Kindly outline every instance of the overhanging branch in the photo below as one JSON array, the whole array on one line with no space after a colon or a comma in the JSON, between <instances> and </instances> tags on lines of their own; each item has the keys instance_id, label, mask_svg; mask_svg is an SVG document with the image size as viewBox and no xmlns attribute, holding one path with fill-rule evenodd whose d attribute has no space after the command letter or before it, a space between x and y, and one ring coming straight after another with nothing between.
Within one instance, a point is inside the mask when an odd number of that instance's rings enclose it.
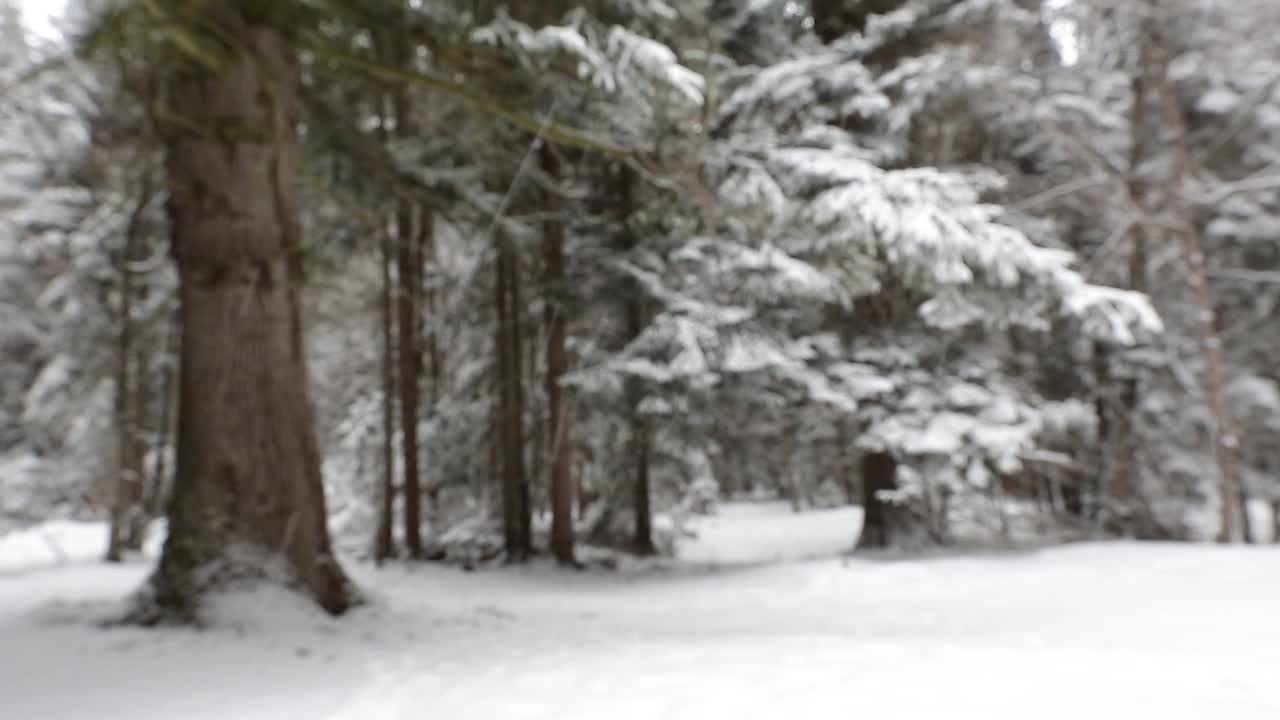
<instances>
[{"instance_id":1,"label":"overhanging branch","mask_svg":"<svg viewBox=\"0 0 1280 720\"><path fill-rule=\"evenodd\" d=\"M548 123L544 119L536 118L504 106L496 100L434 75L391 67L356 57L330 48L315 47L308 49L319 57L356 70L381 80L414 84L452 97L480 112L532 133L540 133L546 140L560 145L578 148L631 163L637 160L637 153L631 149L594 136L584 131Z\"/></svg>"}]
</instances>

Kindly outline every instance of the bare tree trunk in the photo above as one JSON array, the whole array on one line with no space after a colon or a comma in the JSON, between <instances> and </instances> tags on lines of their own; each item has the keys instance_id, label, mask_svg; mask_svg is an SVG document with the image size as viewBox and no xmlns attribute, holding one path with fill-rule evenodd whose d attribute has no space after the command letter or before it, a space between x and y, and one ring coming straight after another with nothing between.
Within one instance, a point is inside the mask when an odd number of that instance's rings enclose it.
<instances>
[{"instance_id":1,"label":"bare tree trunk","mask_svg":"<svg viewBox=\"0 0 1280 720\"><path fill-rule=\"evenodd\" d=\"M120 299L117 315L118 328L115 351L113 426L114 434L114 474L108 547L105 559L111 562L121 562L126 545L130 514L136 511L135 503L141 500L139 489L140 479L136 472L138 464L133 456L135 444L132 435L136 430L133 414L133 352L134 324L132 319L134 292L133 275L129 266L134 260L137 236L132 218L127 233L126 246L117 263L120 282ZM135 217L142 212L143 201L139 201Z\"/></svg>"},{"instance_id":2,"label":"bare tree trunk","mask_svg":"<svg viewBox=\"0 0 1280 720\"><path fill-rule=\"evenodd\" d=\"M489 479L502 485L502 474L501 453L504 446L503 429L501 418L503 403L502 395L503 369L504 361L501 355L501 348L497 343L501 337L501 333L495 330L494 372L493 395L489 410L489 422L488 467ZM493 510L495 505L489 505L485 510ZM492 483L485 483L484 488L490 488ZM493 495L484 495L492 499ZM505 510L503 516L505 521Z\"/></svg>"},{"instance_id":3,"label":"bare tree trunk","mask_svg":"<svg viewBox=\"0 0 1280 720\"><path fill-rule=\"evenodd\" d=\"M642 395L633 379L629 393L629 403L631 415L631 441L630 446L634 473L633 488L634 534L632 541L632 551L639 555L656 555L657 549L653 539L650 472L651 432L648 422L638 410ZM628 316L629 335L636 336L642 328L641 303L637 297L629 301Z\"/></svg>"},{"instance_id":4,"label":"bare tree trunk","mask_svg":"<svg viewBox=\"0 0 1280 720\"><path fill-rule=\"evenodd\" d=\"M850 441L848 427L848 420L842 416L837 419L836 428L835 450L836 456L836 471L838 483L844 491L847 504L856 504L856 485L849 460L849 449Z\"/></svg>"},{"instance_id":5,"label":"bare tree trunk","mask_svg":"<svg viewBox=\"0 0 1280 720\"><path fill-rule=\"evenodd\" d=\"M433 291L428 285L429 269L434 265L435 245L435 222L434 213L424 206L419 228L417 268L418 281L415 287L416 296L415 304L419 309L419 349L417 364L420 375L424 375L429 387L425 412L429 419L437 415L439 399L440 373L434 314L435 310ZM439 474L433 475L427 471L424 486L426 505L426 520L429 533L440 533L442 518L439 505L441 482ZM430 459L430 449L423 442L423 450Z\"/></svg>"},{"instance_id":6,"label":"bare tree trunk","mask_svg":"<svg viewBox=\"0 0 1280 720\"><path fill-rule=\"evenodd\" d=\"M513 562L524 562L532 552L529 488L524 464L522 348L521 335L522 331L518 260L512 247L505 238L499 237L496 252L496 278L495 303L498 313L495 349L498 360L498 425L501 442L502 496L504 539L508 559Z\"/></svg>"},{"instance_id":7,"label":"bare tree trunk","mask_svg":"<svg viewBox=\"0 0 1280 720\"><path fill-rule=\"evenodd\" d=\"M406 550L409 557L418 558L422 554L421 525L421 481L419 463L419 436L418 432L420 379L418 364L418 316L413 288L417 280L415 244L417 237L413 227L414 209L402 199L397 212L397 259L399 283L397 295L398 347L398 382L403 478L403 518Z\"/></svg>"},{"instance_id":8,"label":"bare tree trunk","mask_svg":"<svg viewBox=\"0 0 1280 720\"><path fill-rule=\"evenodd\" d=\"M129 474L133 479L132 490L129 498L130 506L124 517L125 523L124 546L127 551L140 552L143 548L147 524L151 517L147 511L148 486L145 466L148 441L144 431L146 420L144 411L150 390L147 380L150 376L148 359L155 359L151 349L134 342L134 358L132 364L135 372L132 384L132 404L128 411ZM137 289L136 302L138 306L145 307L148 299L147 285L143 283Z\"/></svg>"},{"instance_id":9,"label":"bare tree trunk","mask_svg":"<svg viewBox=\"0 0 1280 720\"><path fill-rule=\"evenodd\" d=\"M428 271L424 299L425 303L426 353L428 368L428 378L430 385L429 399L433 413L443 394L444 370L444 361L439 344L439 333L438 329L441 325L441 318L436 314L443 308L443 304L439 301L440 289L438 285L441 279L438 274L435 237L433 231L428 237L428 244L425 249Z\"/></svg>"},{"instance_id":10,"label":"bare tree trunk","mask_svg":"<svg viewBox=\"0 0 1280 720\"><path fill-rule=\"evenodd\" d=\"M142 187L125 229L125 245L117 261L120 299L118 308L113 421L115 434L115 452L114 483L107 560L113 562L122 561L124 551L140 549L146 516L144 463L145 447L141 437L141 413L144 397L143 373L139 367L141 353L136 344L137 327L134 320L135 302L145 297L135 283L135 265L142 261L145 230L143 224L145 212L154 197L148 172L142 179Z\"/></svg>"},{"instance_id":11,"label":"bare tree trunk","mask_svg":"<svg viewBox=\"0 0 1280 720\"><path fill-rule=\"evenodd\" d=\"M1213 419L1214 457L1217 465L1221 507L1220 543L1242 543L1248 535L1245 507L1235 465L1235 455L1238 445L1225 390L1225 370L1214 302L1207 278L1206 264L1197 210L1182 195L1191 172L1187 125L1174 86L1168 75L1168 58L1164 57L1162 96L1166 117L1173 134L1171 174L1168 194L1175 207L1182 211L1181 235L1183 260L1186 266L1193 301L1197 309L1197 323L1201 353L1205 368L1204 387Z\"/></svg>"},{"instance_id":12,"label":"bare tree trunk","mask_svg":"<svg viewBox=\"0 0 1280 720\"><path fill-rule=\"evenodd\" d=\"M512 371L510 426L508 454L509 466L512 470L512 485L515 490L515 524L519 541L517 557L522 558L532 554L532 509L530 483L526 466L525 445L525 390L523 368L524 323L520 260L513 247L509 246L510 253L507 260L509 303L508 309L510 354L513 362Z\"/></svg>"},{"instance_id":13,"label":"bare tree trunk","mask_svg":"<svg viewBox=\"0 0 1280 720\"><path fill-rule=\"evenodd\" d=\"M210 118L212 126L193 129L189 123L164 125L173 247L179 273L182 328L176 477L169 514L169 534L159 563L131 618L141 623L198 621L203 598L231 584L282 581L301 590L332 614L342 613L355 601L355 593L331 551L318 446L309 396L298 290L301 242L292 184L296 166L293 107L297 68L291 49L278 31L258 24L237 3L199 5L196 29L214 33L231 48L216 72L191 62L168 74L167 102L190 117Z\"/></svg>"},{"instance_id":14,"label":"bare tree trunk","mask_svg":"<svg viewBox=\"0 0 1280 720\"><path fill-rule=\"evenodd\" d=\"M635 465L634 495L635 533L633 540L633 550L636 554L644 556L656 554L657 550L653 539L650 479L650 433L647 422L637 412L633 420L634 461Z\"/></svg>"},{"instance_id":15,"label":"bare tree trunk","mask_svg":"<svg viewBox=\"0 0 1280 720\"><path fill-rule=\"evenodd\" d=\"M1095 375L1100 394L1097 401L1098 433L1104 447L1101 475L1101 490L1095 519L1096 529L1120 535L1141 534L1140 524L1142 509L1137 484L1137 440L1135 427L1140 388L1138 377L1115 377L1112 372L1112 349L1101 343L1095 343Z\"/></svg>"},{"instance_id":16,"label":"bare tree trunk","mask_svg":"<svg viewBox=\"0 0 1280 720\"><path fill-rule=\"evenodd\" d=\"M148 517L156 517L162 514L169 484L167 461L169 455L174 422L176 399L176 386L180 331L178 315L174 312L166 322L166 336L162 359L162 379L158 407L157 434L154 460L146 505Z\"/></svg>"},{"instance_id":17,"label":"bare tree trunk","mask_svg":"<svg viewBox=\"0 0 1280 720\"><path fill-rule=\"evenodd\" d=\"M897 539L896 535L901 528L901 516L906 510L881 498L879 492L897 490L897 460L887 452L874 452L864 456L862 462L863 507L864 511L863 526L857 545L857 549L875 549L892 547Z\"/></svg>"},{"instance_id":18,"label":"bare tree trunk","mask_svg":"<svg viewBox=\"0 0 1280 720\"><path fill-rule=\"evenodd\" d=\"M794 421L788 417L783 420L780 475L780 488L791 506L792 512L799 513L802 509L802 501L800 483L795 466L795 441L796 429Z\"/></svg>"},{"instance_id":19,"label":"bare tree trunk","mask_svg":"<svg viewBox=\"0 0 1280 720\"><path fill-rule=\"evenodd\" d=\"M1098 518L1099 527L1121 535L1142 534L1152 528L1139 526L1145 511L1145 504L1140 496L1138 484L1138 464L1137 411L1141 398L1141 379L1137 374L1122 378L1112 377L1110 348L1097 344L1100 396L1098 405L1099 429L1105 448L1102 476L1104 490ZM1145 202L1146 189L1140 177L1147 155L1147 138L1153 134L1148 110L1153 69L1153 39L1145 27L1141 33L1138 63L1131 80L1132 110L1129 120L1131 144L1128 162L1128 178L1124 191L1135 206L1142 207ZM1128 288L1144 294L1148 292L1148 227L1138 222L1130 232L1131 244L1128 271Z\"/></svg>"},{"instance_id":20,"label":"bare tree trunk","mask_svg":"<svg viewBox=\"0 0 1280 720\"><path fill-rule=\"evenodd\" d=\"M421 328L420 305L422 290L422 258L420 225L430 222L429 214L402 196L397 200L396 221L397 258L399 285L397 312L399 335L398 389L402 439L403 492L403 515L406 551L410 558L422 558L421 515L422 493L418 423L420 418L421 368ZM413 136L411 106L406 86L402 83L395 87L392 96L392 106L395 119L395 137L403 139ZM409 62L409 53L404 41L398 40L399 63L406 66Z\"/></svg>"},{"instance_id":21,"label":"bare tree trunk","mask_svg":"<svg viewBox=\"0 0 1280 720\"><path fill-rule=\"evenodd\" d=\"M573 511L573 488L571 469L570 419L561 381L568 370L566 309L563 297L565 290L564 227L562 217L562 203L555 190L548 190L545 202L548 218L543 227L543 252L545 279L544 300L546 332L546 388L548 407L548 440L551 457L549 479L552 513L551 548L557 560L563 564L575 565ZM544 145L542 149L543 168L553 180L559 180L559 162L551 148Z\"/></svg>"},{"instance_id":22,"label":"bare tree trunk","mask_svg":"<svg viewBox=\"0 0 1280 720\"><path fill-rule=\"evenodd\" d=\"M375 561L380 563L392 557L394 553L395 452L394 447L395 423L395 399L397 392L395 380L394 345L394 281L392 273L393 257L392 239L389 233L384 233L381 242L381 279L380 314L382 343L381 364L382 399L381 405L383 434L382 451L382 473L379 497L379 512L375 543Z\"/></svg>"},{"instance_id":23,"label":"bare tree trunk","mask_svg":"<svg viewBox=\"0 0 1280 720\"><path fill-rule=\"evenodd\" d=\"M631 441L629 447L634 475L632 483L634 521L633 550L638 555L653 555L657 552L652 533L652 517L650 477L651 429L638 409L643 397L643 391L636 380L630 379L626 390L630 417ZM630 169L621 166L618 170L618 210L623 228L623 250L630 251L636 247L637 240L626 224L635 208L634 178ZM637 282L631 281L628 285L623 311L626 330L625 336L628 343L641 335L647 323L643 290Z\"/></svg>"},{"instance_id":24,"label":"bare tree trunk","mask_svg":"<svg viewBox=\"0 0 1280 720\"><path fill-rule=\"evenodd\" d=\"M581 520L587 515L593 495L592 489L588 485L587 474L593 459L585 446L576 446L575 451L575 467L574 478L577 519Z\"/></svg>"}]
</instances>

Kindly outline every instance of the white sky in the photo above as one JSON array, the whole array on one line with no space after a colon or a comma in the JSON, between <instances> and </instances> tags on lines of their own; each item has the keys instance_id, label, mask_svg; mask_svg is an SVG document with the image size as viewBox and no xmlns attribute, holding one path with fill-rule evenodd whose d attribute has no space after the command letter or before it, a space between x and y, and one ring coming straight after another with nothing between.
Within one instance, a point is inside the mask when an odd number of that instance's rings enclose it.
<instances>
[{"instance_id":1,"label":"white sky","mask_svg":"<svg viewBox=\"0 0 1280 720\"><path fill-rule=\"evenodd\" d=\"M29 31L38 36L46 38L55 38L60 35L55 23L64 11L66 0L22 0L23 19Z\"/></svg>"},{"instance_id":2,"label":"white sky","mask_svg":"<svg viewBox=\"0 0 1280 720\"><path fill-rule=\"evenodd\" d=\"M1079 47L1076 22L1062 16L1062 11L1071 6L1075 0L1045 0L1044 7L1050 14L1052 19L1050 23L1050 35L1057 45L1060 56L1064 64L1068 66L1074 65L1079 60Z\"/></svg>"}]
</instances>

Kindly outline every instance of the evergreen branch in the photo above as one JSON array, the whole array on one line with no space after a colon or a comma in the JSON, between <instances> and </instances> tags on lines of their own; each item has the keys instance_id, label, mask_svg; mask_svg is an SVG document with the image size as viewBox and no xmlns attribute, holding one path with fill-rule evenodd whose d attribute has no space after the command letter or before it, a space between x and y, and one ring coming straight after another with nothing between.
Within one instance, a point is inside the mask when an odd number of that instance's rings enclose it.
<instances>
[{"instance_id":1,"label":"evergreen branch","mask_svg":"<svg viewBox=\"0 0 1280 720\"><path fill-rule=\"evenodd\" d=\"M353 56L333 49L314 47L309 50L321 57L385 81L402 82L418 85L457 99L485 115L504 121L517 128L540 135L550 142L593 152L608 157L628 162L635 162L637 154L634 150L591 135L581 130L553 124L509 108L494 99L447 80L425 73L397 68Z\"/></svg>"}]
</instances>

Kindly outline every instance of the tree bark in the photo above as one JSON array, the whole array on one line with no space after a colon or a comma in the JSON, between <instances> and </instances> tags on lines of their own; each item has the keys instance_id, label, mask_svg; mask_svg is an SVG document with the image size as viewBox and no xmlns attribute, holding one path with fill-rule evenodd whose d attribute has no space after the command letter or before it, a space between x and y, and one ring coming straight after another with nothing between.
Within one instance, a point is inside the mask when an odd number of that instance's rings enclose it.
<instances>
[{"instance_id":1,"label":"tree bark","mask_svg":"<svg viewBox=\"0 0 1280 720\"><path fill-rule=\"evenodd\" d=\"M905 509L881 498L879 492L897 490L897 461L889 452L873 452L864 456L862 462L862 497L864 513L863 526L856 549L879 549L892 547L895 543Z\"/></svg>"},{"instance_id":2,"label":"tree bark","mask_svg":"<svg viewBox=\"0 0 1280 720\"><path fill-rule=\"evenodd\" d=\"M1113 378L1111 350L1100 343L1095 346L1097 353L1097 373L1100 395L1098 403L1099 430L1104 446L1102 480L1104 491L1097 524L1106 531L1118 535L1148 535L1152 530L1149 519L1139 516L1146 514L1138 483L1138 440L1136 432L1137 411L1141 400L1141 378L1133 368L1131 377ZM1154 134L1148 109L1153 69L1152 37L1145 26L1139 40L1138 62L1129 86L1133 105L1129 119L1131 144L1128 160L1128 177L1123 191L1135 206L1142 207L1147 190L1140 177L1147 155L1147 139ZM1144 223L1135 223L1130 233L1131 244L1128 271L1128 288L1146 295L1148 288L1149 230Z\"/></svg>"},{"instance_id":3,"label":"tree bark","mask_svg":"<svg viewBox=\"0 0 1280 720\"><path fill-rule=\"evenodd\" d=\"M382 346L381 363L382 401L381 405L383 434L382 451L382 473L379 497L379 512L375 543L375 561L381 562L393 557L394 551L395 454L394 450L396 385L394 356L395 350L393 337L395 324L394 309L393 249L390 233L383 233L381 245L381 282L380 313Z\"/></svg>"},{"instance_id":4,"label":"tree bark","mask_svg":"<svg viewBox=\"0 0 1280 720\"><path fill-rule=\"evenodd\" d=\"M788 500L793 512L798 513L802 510L802 496L795 459L795 447L796 423L788 416L784 416L782 431L779 473L780 479L779 488Z\"/></svg>"},{"instance_id":5,"label":"tree bark","mask_svg":"<svg viewBox=\"0 0 1280 720\"><path fill-rule=\"evenodd\" d=\"M634 495L635 532L633 540L633 551L638 555L645 556L657 554L657 549L653 539L650 479L650 431L646 420L637 413L633 419L633 448L635 468Z\"/></svg>"},{"instance_id":6,"label":"tree bark","mask_svg":"<svg viewBox=\"0 0 1280 720\"><path fill-rule=\"evenodd\" d=\"M166 323L165 346L162 357L162 379L158 406L157 435L154 460L146 505L148 517L157 517L163 513L169 482L167 460L170 450L175 414L178 355L180 350L178 343L180 337L179 316L172 312Z\"/></svg>"},{"instance_id":7,"label":"tree bark","mask_svg":"<svg viewBox=\"0 0 1280 720\"><path fill-rule=\"evenodd\" d=\"M546 387L548 410L549 483L552 515L551 548L558 562L570 565L576 564L574 543L573 506L573 486L571 474L570 420L561 381L568 370L566 307L563 298L565 286L564 229L562 217L562 201L553 189L545 193L545 209L549 217L543 224L544 302L546 333ZM544 145L541 152L544 170L552 180L559 180L559 162L551 148Z\"/></svg>"},{"instance_id":8,"label":"tree bark","mask_svg":"<svg viewBox=\"0 0 1280 720\"><path fill-rule=\"evenodd\" d=\"M414 287L417 281L415 245L417 238L414 228L414 209L406 200L400 200L397 212L397 259L399 283L397 297L398 345L398 382L403 478L403 517L406 551L410 558L419 558L422 553L421 526L421 480L419 462L419 436L418 432L420 380L418 342L418 315Z\"/></svg>"},{"instance_id":9,"label":"tree bark","mask_svg":"<svg viewBox=\"0 0 1280 720\"><path fill-rule=\"evenodd\" d=\"M411 558L420 558L423 553L421 530L421 479L418 423L420 415L421 369L421 326L420 307L422 291L422 261L420 223L430 223L429 215L401 196L397 201L396 220L397 259L399 283L397 310L399 337L398 351L399 355L398 382L402 438L403 494L403 514L406 551ZM395 122L395 136L402 139L412 136L412 111L406 86L399 84L391 95ZM399 47L401 64L408 64L407 48Z\"/></svg>"},{"instance_id":10,"label":"tree bark","mask_svg":"<svg viewBox=\"0 0 1280 720\"><path fill-rule=\"evenodd\" d=\"M147 511L148 485L145 465L148 443L145 430L147 420L145 412L149 391L149 360L155 359L150 349L134 341L135 355L133 365L135 376L132 383L132 406L129 410L128 436L132 483L131 505L125 516L124 548L129 551L142 552L147 525L152 516ZM146 307L149 293L145 282L138 285L135 302L138 307ZM143 262L144 256L140 255L137 262Z\"/></svg>"},{"instance_id":11,"label":"tree bark","mask_svg":"<svg viewBox=\"0 0 1280 720\"><path fill-rule=\"evenodd\" d=\"M352 605L356 594L331 551L318 447L308 389L299 298L300 235L291 182L296 169L293 106L297 69L293 53L277 30L254 23L251 13L237 3L199 5L197 27L209 29L211 42L230 41L217 72L191 61L169 71L166 98L176 112L198 111L200 118L212 118L204 128L187 123L165 125L172 245L180 277L181 336L176 478L169 513L169 532L159 564L132 617L143 623L198 621L202 601L211 593L232 584L282 582L302 590L329 613L340 614Z\"/></svg>"},{"instance_id":12,"label":"tree bark","mask_svg":"<svg viewBox=\"0 0 1280 720\"><path fill-rule=\"evenodd\" d=\"M419 311L417 367L421 378L428 386L425 413L429 419L434 418L439 408L440 376L439 359L434 315L435 305L433 291L429 286L429 269L434 264L435 248L435 220L433 211L425 205L422 209L416 246L418 255L416 260L417 276L415 305ZM441 484L441 477L424 471L423 489L426 503L425 518L429 533L438 533L443 519L440 513L439 500ZM423 450L430 459L430 450L423 441Z\"/></svg>"},{"instance_id":13,"label":"tree bark","mask_svg":"<svg viewBox=\"0 0 1280 720\"><path fill-rule=\"evenodd\" d=\"M127 224L125 246L118 260L120 302L118 307L113 420L115 436L114 481L108 547L105 558L110 562L121 562L125 551L140 546L144 495L143 450L139 442L140 396L136 385L141 383L142 375L136 367L135 348L136 327L133 318L136 294L133 264L138 262L142 240L141 218L151 200L149 182L144 182L144 189Z\"/></svg>"},{"instance_id":14,"label":"tree bark","mask_svg":"<svg viewBox=\"0 0 1280 720\"><path fill-rule=\"evenodd\" d=\"M643 389L635 378L630 378L626 389L631 435L629 447L634 475L632 482L634 525L632 548L637 555L653 555L657 552L652 533L652 517L650 477L651 431L646 420L638 410L643 397ZM634 250L639 243L628 225L629 219L635 209L634 178L631 170L625 166L618 168L618 206L622 229L622 249L628 252ZM631 280L628 284L623 310L626 342L630 342L640 336L647 323L643 291L638 282Z\"/></svg>"},{"instance_id":15,"label":"tree bark","mask_svg":"<svg viewBox=\"0 0 1280 720\"><path fill-rule=\"evenodd\" d=\"M508 455L508 465L511 469L512 485L515 490L515 515L514 519L519 541L519 551L516 556L519 560L532 554L532 517L531 492L525 454L525 388L523 371L524 311L521 277L520 259L513 246L508 245L509 254L506 265L508 276L509 306L508 310L510 354L512 359L511 411L508 417L510 424Z\"/></svg>"},{"instance_id":16,"label":"tree bark","mask_svg":"<svg viewBox=\"0 0 1280 720\"><path fill-rule=\"evenodd\" d=\"M1218 482L1221 504L1219 541L1226 543L1244 542L1248 535L1245 505L1235 466L1235 458L1238 442L1226 395L1226 374L1217 324L1217 313L1208 280L1198 212L1182 195L1192 171L1188 143L1188 127L1174 85L1168 74L1168 58L1164 57L1162 92L1166 118L1173 133L1171 172L1168 194L1175 208L1181 211L1181 229L1182 253L1193 302L1197 309L1196 322L1202 359L1204 363L1204 387L1213 421L1213 453L1218 472Z\"/></svg>"},{"instance_id":17,"label":"tree bark","mask_svg":"<svg viewBox=\"0 0 1280 720\"><path fill-rule=\"evenodd\" d=\"M499 401L498 422L501 445L500 460L502 472L502 502L505 551L510 562L524 562L532 552L530 495L524 460L522 346L521 337L522 329L518 258L506 238L499 236L496 251L495 305L498 313L495 346L498 363L497 373Z\"/></svg>"}]
</instances>

